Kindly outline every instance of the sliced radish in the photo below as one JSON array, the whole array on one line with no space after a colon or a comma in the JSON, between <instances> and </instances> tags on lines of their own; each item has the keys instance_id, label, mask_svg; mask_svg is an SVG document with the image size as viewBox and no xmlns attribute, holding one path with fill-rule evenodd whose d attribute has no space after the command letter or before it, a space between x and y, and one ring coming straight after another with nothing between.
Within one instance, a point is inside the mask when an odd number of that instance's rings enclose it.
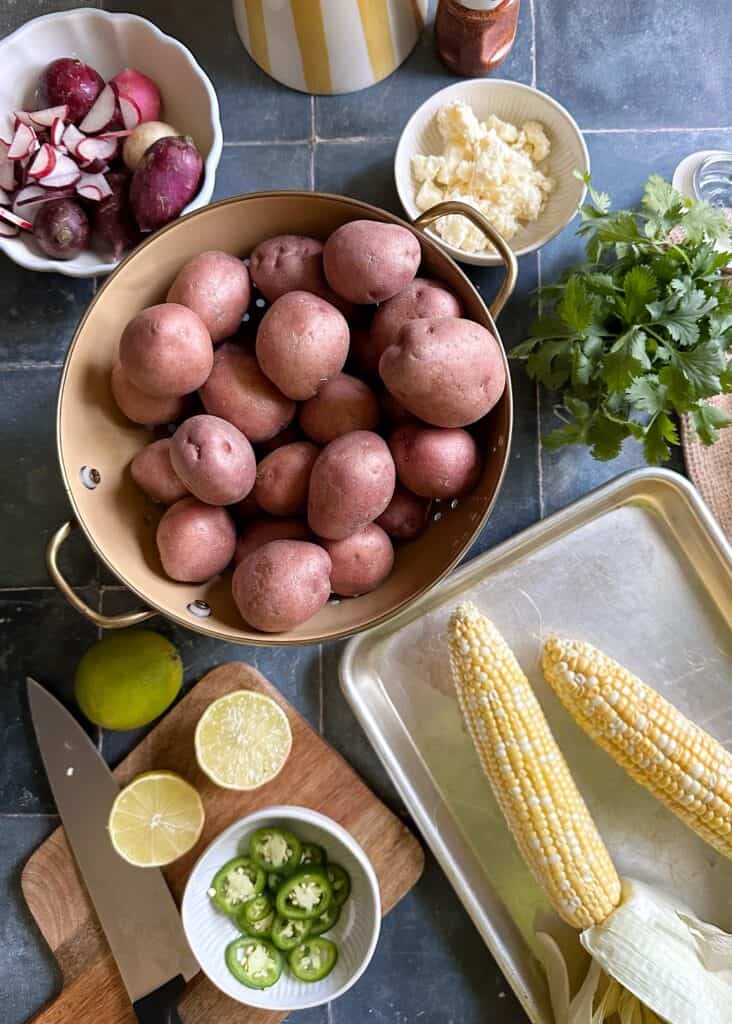
<instances>
[{"instance_id":1,"label":"sliced radish","mask_svg":"<svg viewBox=\"0 0 732 1024\"><path fill-rule=\"evenodd\" d=\"M15 170L14 163L8 159L8 153L10 148L10 144L0 140L0 187L11 192L15 189Z\"/></svg>"},{"instance_id":2,"label":"sliced radish","mask_svg":"<svg viewBox=\"0 0 732 1024\"><path fill-rule=\"evenodd\" d=\"M97 138L102 139L119 139L128 137L133 134L133 129L125 129L121 130L100 132Z\"/></svg>"},{"instance_id":3,"label":"sliced radish","mask_svg":"<svg viewBox=\"0 0 732 1024\"><path fill-rule=\"evenodd\" d=\"M119 105L125 129L132 130L142 121L142 117L140 109L136 102L132 99L128 97L119 95Z\"/></svg>"},{"instance_id":4,"label":"sliced radish","mask_svg":"<svg viewBox=\"0 0 732 1024\"><path fill-rule=\"evenodd\" d=\"M63 137L63 143L72 155L76 155L78 144L83 141L86 137L74 124L67 124L64 130Z\"/></svg>"},{"instance_id":5,"label":"sliced radish","mask_svg":"<svg viewBox=\"0 0 732 1024\"><path fill-rule=\"evenodd\" d=\"M35 126L43 128L52 128L54 121L59 120L65 121L68 116L68 104L63 104L54 107L46 108L42 110L28 112L31 121Z\"/></svg>"},{"instance_id":6,"label":"sliced radish","mask_svg":"<svg viewBox=\"0 0 732 1024\"><path fill-rule=\"evenodd\" d=\"M81 176L81 172L74 166L74 171L61 172L57 169L51 174L44 177L42 181L45 188L55 190L68 188L76 185Z\"/></svg>"},{"instance_id":7,"label":"sliced radish","mask_svg":"<svg viewBox=\"0 0 732 1024\"><path fill-rule=\"evenodd\" d=\"M106 161L112 159L116 153L118 146L117 138L105 138L95 137L83 139L76 147L76 154L83 166L95 160Z\"/></svg>"},{"instance_id":8,"label":"sliced radish","mask_svg":"<svg viewBox=\"0 0 732 1024\"><path fill-rule=\"evenodd\" d=\"M32 229L32 224L24 218L3 207L0 207L0 218L6 222L24 230L31 231Z\"/></svg>"},{"instance_id":9,"label":"sliced radish","mask_svg":"<svg viewBox=\"0 0 732 1024\"><path fill-rule=\"evenodd\" d=\"M112 194L112 190L104 175L100 173L96 174L82 174L79 181L76 186L76 191L84 198L95 200L100 200Z\"/></svg>"},{"instance_id":10,"label":"sliced radish","mask_svg":"<svg viewBox=\"0 0 732 1024\"><path fill-rule=\"evenodd\" d=\"M33 123L30 112L19 110L14 111L15 127L17 129L18 124L24 124L27 126L32 127Z\"/></svg>"},{"instance_id":11,"label":"sliced radish","mask_svg":"<svg viewBox=\"0 0 732 1024\"><path fill-rule=\"evenodd\" d=\"M0 237L6 237L8 238L17 236L19 233L19 228L12 224L6 222L0 219Z\"/></svg>"},{"instance_id":12,"label":"sliced radish","mask_svg":"<svg viewBox=\"0 0 732 1024\"><path fill-rule=\"evenodd\" d=\"M50 139L52 144L56 147L61 147L66 125L62 117L57 117L52 123L50 131Z\"/></svg>"},{"instance_id":13,"label":"sliced radish","mask_svg":"<svg viewBox=\"0 0 732 1024\"><path fill-rule=\"evenodd\" d=\"M112 86L106 85L97 98L87 114L79 125L80 130L85 133L95 133L103 130L113 121L117 108L117 95Z\"/></svg>"},{"instance_id":14,"label":"sliced radish","mask_svg":"<svg viewBox=\"0 0 732 1024\"><path fill-rule=\"evenodd\" d=\"M21 123L16 130L13 140L7 153L7 159L12 160L19 160L29 155L31 151L34 140L36 140L36 135L33 128Z\"/></svg>"},{"instance_id":15,"label":"sliced radish","mask_svg":"<svg viewBox=\"0 0 732 1024\"><path fill-rule=\"evenodd\" d=\"M58 157L56 152L50 144L44 142L28 170L28 176L32 178L40 179L52 173L56 165Z\"/></svg>"},{"instance_id":16,"label":"sliced radish","mask_svg":"<svg viewBox=\"0 0 732 1024\"><path fill-rule=\"evenodd\" d=\"M75 190L72 186L65 189L50 189L37 184L27 186L18 192L12 207L13 212L33 223L40 206L47 202L61 198L69 198L75 196Z\"/></svg>"},{"instance_id":17,"label":"sliced radish","mask_svg":"<svg viewBox=\"0 0 732 1024\"><path fill-rule=\"evenodd\" d=\"M0 187L0 205L7 206L12 205L11 197L7 191Z\"/></svg>"}]
</instances>

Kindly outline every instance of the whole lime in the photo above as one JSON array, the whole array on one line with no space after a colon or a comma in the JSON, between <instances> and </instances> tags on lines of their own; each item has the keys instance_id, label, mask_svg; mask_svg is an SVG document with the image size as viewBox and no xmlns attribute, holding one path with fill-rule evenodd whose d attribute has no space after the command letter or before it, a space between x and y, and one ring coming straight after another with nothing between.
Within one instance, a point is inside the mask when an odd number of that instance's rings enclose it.
<instances>
[{"instance_id":1,"label":"whole lime","mask_svg":"<svg viewBox=\"0 0 732 1024\"><path fill-rule=\"evenodd\" d=\"M148 724L167 709L180 691L183 669L177 649L164 637L148 629L106 634L85 653L78 666L75 677L75 693L80 709L89 720L101 727L113 730L127 730Z\"/></svg>"}]
</instances>

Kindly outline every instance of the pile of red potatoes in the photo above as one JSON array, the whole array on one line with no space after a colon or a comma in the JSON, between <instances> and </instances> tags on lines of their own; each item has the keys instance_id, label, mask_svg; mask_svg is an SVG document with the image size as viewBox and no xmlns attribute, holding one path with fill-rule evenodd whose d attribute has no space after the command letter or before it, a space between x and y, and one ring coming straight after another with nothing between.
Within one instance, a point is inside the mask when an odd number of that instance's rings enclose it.
<instances>
[{"instance_id":1,"label":"pile of red potatoes","mask_svg":"<svg viewBox=\"0 0 732 1024\"><path fill-rule=\"evenodd\" d=\"M290 629L312 617L333 594L353 597L377 588L393 569L395 541L409 541L424 529L430 500L461 498L473 490L481 474L481 452L468 428L490 412L506 387L504 363L497 339L484 327L463 317L460 300L438 281L417 276L422 252L416 236L403 226L358 219L336 229L325 242L291 234L262 241L247 261L217 250L202 253L183 266L163 303L143 310L124 328L111 381L116 402L129 420L146 425L178 424L173 435L152 442L131 461L134 482L154 501L168 505L155 537L163 569L172 580L204 582L234 564L232 594L244 621L255 629L271 633ZM243 321L253 301L253 285L269 304L254 333Z\"/></svg>"}]
</instances>

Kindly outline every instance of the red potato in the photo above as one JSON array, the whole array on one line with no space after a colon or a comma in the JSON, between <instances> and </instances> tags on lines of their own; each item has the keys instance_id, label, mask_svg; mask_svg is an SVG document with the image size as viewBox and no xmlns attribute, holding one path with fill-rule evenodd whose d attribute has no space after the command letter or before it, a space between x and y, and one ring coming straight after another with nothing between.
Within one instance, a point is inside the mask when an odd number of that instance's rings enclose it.
<instances>
[{"instance_id":1,"label":"red potato","mask_svg":"<svg viewBox=\"0 0 732 1024\"><path fill-rule=\"evenodd\" d=\"M149 77L134 69L126 68L110 81L120 101L129 100L139 115L139 122L157 121L160 115L161 107L161 95L157 84Z\"/></svg>"},{"instance_id":2,"label":"red potato","mask_svg":"<svg viewBox=\"0 0 732 1024\"><path fill-rule=\"evenodd\" d=\"M384 530L375 523L371 523L342 540L326 541L323 544L331 559L330 579L332 591L341 596L356 596L370 592L377 588L391 572L394 562L394 553L392 543Z\"/></svg>"},{"instance_id":3,"label":"red potato","mask_svg":"<svg viewBox=\"0 0 732 1024\"><path fill-rule=\"evenodd\" d=\"M292 291L278 298L264 316L258 328L256 340L256 356L262 371L287 397L296 400L305 400L314 396L326 381L340 372L348 355L349 329L345 318L333 305L306 291Z\"/></svg>"},{"instance_id":4,"label":"red potato","mask_svg":"<svg viewBox=\"0 0 732 1024\"><path fill-rule=\"evenodd\" d=\"M199 191L203 175L203 161L192 140L186 137L163 137L148 148L133 174L130 190L130 199L136 222L142 231L152 231L175 219Z\"/></svg>"},{"instance_id":5,"label":"red potato","mask_svg":"<svg viewBox=\"0 0 732 1024\"><path fill-rule=\"evenodd\" d=\"M497 403L505 389L506 375L500 344L491 332L473 321L452 317L411 320L401 328L397 344L389 346L382 355L379 366L380 375L390 393L409 411L426 422L439 427L462 427L477 421L488 413Z\"/></svg>"},{"instance_id":6,"label":"red potato","mask_svg":"<svg viewBox=\"0 0 732 1024\"><path fill-rule=\"evenodd\" d=\"M232 589L235 602L244 620L253 627L265 632L279 632L291 629L312 617L327 601L331 590L329 578L331 560L323 548L315 544L298 540L273 540L256 549L240 562L233 575Z\"/></svg>"},{"instance_id":7,"label":"red potato","mask_svg":"<svg viewBox=\"0 0 732 1024\"><path fill-rule=\"evenodd\" d=\"M233 559L236 543L236 531L232 520L226 509L203 503L192 497L186 497L172 505L163 516L157 528L156 541L164 571L171 579L183 582L203 582L223 571Z\"/></svg>"},{"instance_id":8,"label":"red potato","mask_svg":"<svg viewBox=\"0 0 732 1024\"><path fill-rule=\"evenodd\" d=\"M341 372L326 382L314 397L306 401L300 409L299 424L305 434L314 441L325 444L344 434L357 430L376 430L379 422L379 408L377 398L367 384L357 378Z\"/></svg>"},{"instance_id":9,"label":"red potato","mask_svg":"<svg viewBox=\"0 0 732 1024\"><path fill-rule=\"evenodd\" d=\"M75 58L65 57L53 61L43 71L39 80L36 99L37 109L44 109L63 105L67 105L67 121L74 123L80 122L88 112L105 85L104 79L94 68Z\"/></svg>"},{"instance_id":10,"label":"red potato","mask_svg":"<svg viewBox=\"0 0 732 1024\"><path fill-rule=\"evenodd\" d=\"M422 532L425 526L428 512L428 502L398 484L391 500L385 511L375 522L392 537L402 540L414 539Z\"/></svg>"},{"instance_id":11,"label":"red potato","mask_svg":"<svg viewBox=\"0 0 732 1024\"><path fill-rule=\"evenodd\" d=\"M341 540L375 520L384 511L392 497L395 485L395 469L393 459L383 438L371 431L355 431L331 441L318 456L311 473L308 501L308 522L314 533L329 540Z\"/></svg>"},{"instance_id":12,"label":"red potato","mask_svg":"<svg viewBox=\"0 0 732 1024\"><path fill-rule=\"evenodd\" d=\"M130 464L130 473L137 486L154 501L170 506L190 493L173 469L170 457L171 439L164 438L147 445L133 459Z\"/></svg>"},{"instance_id":13,"label":"red potato","mask_svg":"<svg viewBox=\"0 0 732 1024\"><path fill-rule=\"evenodd\" d=\"M270 303L290 291L307 291L319 296L337 307L346 317L352 313L352 305L338 296L329 288L324 276L322 255L323 245L319 240L305 236L291 235L280 235L266 240L258 245L251 254L250 269L253 282Z\"/></svg>"},{"instance_id":14,"label":"red potato","mask_svg":"<svg viewBox=\"0 0 732 1024\"><path fill-rule=\"evenodd\" d=\"M416 275L421 259L421 248L415 235L405 227L369 220L356 220L344 224L332 233L324 246L323 261L326 280L334 291L353 303L366 304L383 302L400 292Z\"/></svg>"},{"instance_id":15,"label":"red potato","mask_svg":"<svg viewBox=\"0 0 732 1024\"><path fill-rule=\"evenodd\" d=\"M44 254L54 259L65 260L73 259L88 246L90 234L89 219L79 203L69 197L45 202L37 212L34 223L34 237L37 244Z\"/></svg>"},{"instance_id":16,"label":"red potato","mask_svg":"<svg viewBox=\"0 0 732 1024\"><path fill-rule=\"evenodd\" d=\"M103 245L111 250L113 260L118 260L141 240L141 234L134 220L129 200L130 177L122 172L110 172L105 175L107 182L112 190L112 194L98 202L92 203L92 229L95 236L102 241Z\"/></svg>"},{"instance_id":17,"label":"red potato","mask_svg":"<svg viewBox=\"0 0 732 1024\"><path fill-rule=\"evenodd\" d=\"M177 276L168 292L166 301L180 303L197 313L207 328L214 344L232 336L239 328L250 301L251 289L248 270L244 263L236 257L221 251L208 251L200 254L186 263Z\"/></svg>"},{"instance_id":18,"label":"red potato","mask_svg":"<svg viewBox=\"0 0 732 1024\"><path fill-rule=\"evenodd\" d=\"M156 397L170 397L188 394L198 389L207 379L213 367L213 346L207 329L196 313L177 303L165 303L145 308L127 324L120 340L119 358L126 376L144 393Z\"/></svg>"},{"instance_id":19,"label":"red potato","mask_svg":"<svg viewBox=\"0 0 732 1024\"><path fill-rule=\"evenodd\" d=\"M184 420L173 436L170 451L171 462L175 471L191 493L200 500L213 505L228 505L237 503L246 497L252 489L256 475L256 462L253 450L247 438L232 424L218 417L203 414Z\"/></svg>"},{"instance_id":20,"label":"red potato","mask_svg":"<svg viewBox=\"0 0 732 1024\"><path fill-rule=\"evenodd\" d=\"M230 421L253 443L268 441L281 433L295 416L296 408L295 402L283 395L261 370L254 355L233 343L225 343L216 349L211 372L199 393L206 411Z\"/></svg>"},{"instance_id":21,"label":"red potato","mask_svg":"<svg viewBox=\"0 0 732 1024\"><path fill-rule=\"evenodd\" d=\"M303 519L296 518L281 518L277 519L261 519L253 522L246 526L238 539L234 557L235 566L251 553L272 540L312 540L312 535Z\"/></svg>"},{"instance_id":22,"label":"red potato","mask_svg":"<svg viewBox=\"0 0 732 1024\"><path fill-rule=\"evenodd\" d=\"M146 395L127 378L119 362L114 365L111 375L111 387L114 398L119 408L127 418L138 424L150 426L172 423L184 416L189 401L186 396L163 397L154 397Z\"/></svg>"},{"instance_id":23,"label":"red potato","mask_svg":"<svg viewBox=\"0 0 732 1024\"><path fill-rule=\"evenodd\" d=\"M381 355L391 345L397 343L400 330L404 324L411 320L424 318L461 317L462 309L460 302L454 294L442 286L440 282L432 279L416 277L401 291L378 307L372 321L369 334L369 344L362 357L367 364L369 373L377 374Z\"/></svg>"},{"instance_id":24,"label":"red potato","mask_svg":"<svg viewBox=\"0 0 732 1024\"><path fill-rule=\"evenodd\" d=\"M389 447L394 460L399 481L409 490L422 497L443 499L464 496L474 488L480 476L482 461L476 442L468 432L460 428L441 429L409 424L398 429L389 437Z\"/></svg>"},{"instance_id":25,"label":"red potato","mask_svg":"<svg viewBox=\"0 0 732 1024\"><path fill-rule=\"evenodd\" d=\"M260 508L272 515L281 516L293 516L305 513L307 506L309 483L313 465L319 454L319 448L307 441L300 441L276 449L259 462L256 472L256 480L253 490L254 497Z\"/></svg>"}]
</instances>

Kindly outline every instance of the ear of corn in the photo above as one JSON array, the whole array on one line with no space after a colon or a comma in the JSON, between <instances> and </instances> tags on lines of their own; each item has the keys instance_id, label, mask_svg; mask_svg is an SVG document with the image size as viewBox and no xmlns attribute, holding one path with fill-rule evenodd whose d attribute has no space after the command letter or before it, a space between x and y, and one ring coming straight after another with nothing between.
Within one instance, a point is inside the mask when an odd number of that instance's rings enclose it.
<instances>
[{"instance_id":1,"label":"ear of corn","mask_svg":"<svg viewBox=\"0 0 732 1024\"><path fill-rule=\"evenodd\" d=\"M719 852L732 859L732 754L656 692L619 664L589 644L552 638L545 643L543 655L543 669L547 681L580 726L627 771L631 777L645 787Z\"/></svg>"},{"instance_id":2,"label":"ear of corn","mask_svg":"<svg viewBox=\"0 0 732 1024\"><path fill-rule=\"evenodd\" d=\"M483 767L521 853L559 915L572 926L581 929L603 922L619 903L621 888L614 866L550 730L536 697L512 652L496 627L471 604L459 606L450 620L449 643L452 674L460 706Z\"/></svg>"}]
</instances>

